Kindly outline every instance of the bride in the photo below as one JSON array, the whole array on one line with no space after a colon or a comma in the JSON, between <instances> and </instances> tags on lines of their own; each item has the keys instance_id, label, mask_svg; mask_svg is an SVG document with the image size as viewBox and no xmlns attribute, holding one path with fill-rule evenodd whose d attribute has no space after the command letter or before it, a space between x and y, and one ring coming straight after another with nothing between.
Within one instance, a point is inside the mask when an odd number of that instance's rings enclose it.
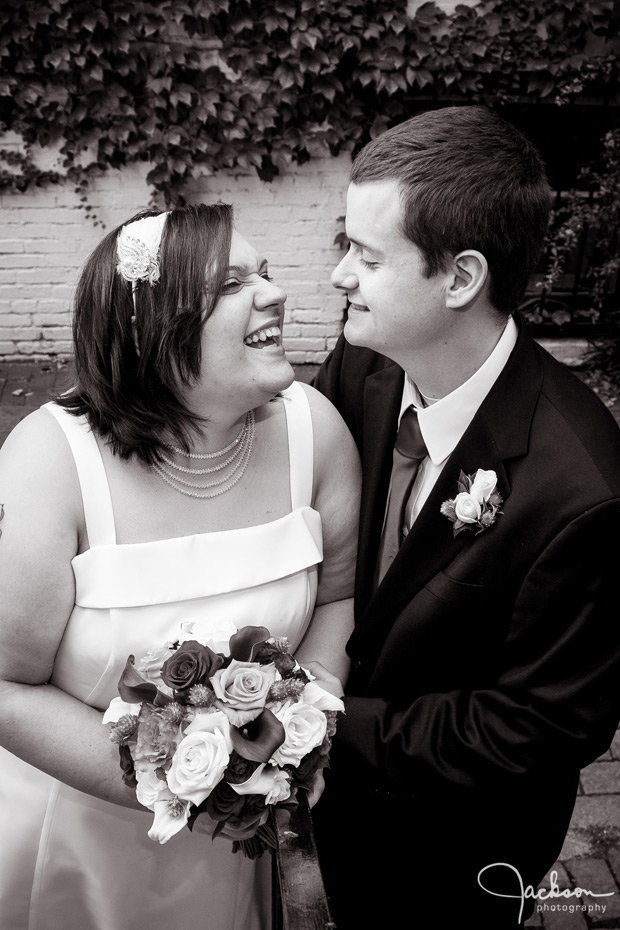
<instances>
[{"instance_id":1,"label":"bride","mask_svg":"<svg viewBox=\"0 0 620 930\"><path fill-rule=\"evenodd\" d=\"M71 391L22 420L0 450L0 499L5 509L0 525L0 860L0 927L11 930L263 930L270 923L266 858L254 862L232 852L230 841L185 829L162 847L146 836L152 818L122 781L117 751L101 721L129 654L138 656L175 638L183 622L266 626L273 635L287 636L300 661L317 660L341 680L346 676L358 504L359 467L355 447L338 414L321 395L297 382L280 344L285 294L269 277L266 262L232 226L232 208L219 203L138 215L105 238L87 262L77 288L74 327L76 381Z\"/></svg>"}]
</instances>

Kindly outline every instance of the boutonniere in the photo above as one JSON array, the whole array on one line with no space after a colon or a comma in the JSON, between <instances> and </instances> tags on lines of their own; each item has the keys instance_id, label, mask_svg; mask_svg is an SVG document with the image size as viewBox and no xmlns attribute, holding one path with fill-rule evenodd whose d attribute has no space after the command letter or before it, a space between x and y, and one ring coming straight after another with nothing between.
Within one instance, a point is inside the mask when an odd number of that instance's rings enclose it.
<instances>
[{"instance_id":1,"label":"boutonniere","mask_svg":"<svg viewBox=\"0 0 620 930\"><path fill-rule=\"evenodd\" d=\"M466 475L461 470L458 482L459 492L454 499L446 500L441 506L441 513L453 523L453 534L455 538L462 530L477 528L476 535L492 526L495 522L503 499L496 489L497 481L497 474L492 470L478 469L473 477Z\"/></svg>"}]
</instances>

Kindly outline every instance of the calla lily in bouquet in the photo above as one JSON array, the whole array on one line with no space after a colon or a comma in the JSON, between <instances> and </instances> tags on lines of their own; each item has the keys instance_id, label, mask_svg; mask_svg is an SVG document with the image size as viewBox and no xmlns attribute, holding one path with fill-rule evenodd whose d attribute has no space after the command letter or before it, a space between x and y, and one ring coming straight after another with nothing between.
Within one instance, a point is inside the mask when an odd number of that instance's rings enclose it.
<instances>
[{"instance_id":1,"label":"calla lily in bouquet","mask_svg":"<svg viewBox=\"0 0 620 930\"><path fill-rule=\"evenodd\" d=\"M310 788L317 771L326 766L337 714L345 705L312 681L312 675L297 664L284 637L272 637L266 627L217 627L207 623L182 623L178 639L146 654L138 662L130 655L118 684L119 694L104 713L103 724L111 724L110 739L118 745L124 782L135 789L138 802L155 813L148 837L163 844L187 825L191 829L197 817L210 817L214 837L220 834L233 839L233 848L254 859L275 842L268 811L275 806L295 807L298 790Z\"/></svg>"}]
</instances>

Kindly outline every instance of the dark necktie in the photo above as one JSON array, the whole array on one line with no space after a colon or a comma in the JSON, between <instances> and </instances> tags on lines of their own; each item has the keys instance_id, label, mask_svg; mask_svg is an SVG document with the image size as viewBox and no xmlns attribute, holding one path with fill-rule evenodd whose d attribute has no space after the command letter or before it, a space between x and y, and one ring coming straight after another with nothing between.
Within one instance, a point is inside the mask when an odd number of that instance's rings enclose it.
<instances>
[{"instance_id":1,"label":"dark necktie","mask_svg":"<svg viewBox=\"0 0 620 930\"><path fill-rule=\"evenodd\" d=\"M384 576L395 557L406 534L404 527L405 509L420 463L428 454L420 429L416 412L411 405L402 416L394 448L390 494L381 542L376 580L378 584Z\"/></svg>"}]
</instances>

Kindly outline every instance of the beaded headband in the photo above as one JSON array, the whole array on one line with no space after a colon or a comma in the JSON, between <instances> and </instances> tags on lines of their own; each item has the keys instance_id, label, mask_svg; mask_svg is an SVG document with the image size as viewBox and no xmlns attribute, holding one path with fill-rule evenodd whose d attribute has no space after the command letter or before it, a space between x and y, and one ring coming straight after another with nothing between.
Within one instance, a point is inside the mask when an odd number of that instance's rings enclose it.
<instances>
[{"instance_id":1,"label":"beaded headband","mask_svg":"<svg viewBox=\"0 0 620 930\"><path fill-rule=\"evenodd\" d=\"M152 287L160 278L159 251L165 223L168 211L155 216L144 217L122 227L117 239L117 272L126 280L132 283L132 295L139 281L147 281Z\"/></svg>"},{"instance_id":2,"label":"beaded headband","mask_svg":"<svg viewBox=\"0 0 620 930\"><path fill-rule=\"evenodd\" d=\"M139 281L147 281L152 286L160 279L159 250L168 211L155 216L144 217L122 227L117 239L117 272L127 281L131 282L134 313L131 318L132 335L136 353L140 357L140 351L135 313L136 307L135 292Z\"/></svg>"}]
</instances>

